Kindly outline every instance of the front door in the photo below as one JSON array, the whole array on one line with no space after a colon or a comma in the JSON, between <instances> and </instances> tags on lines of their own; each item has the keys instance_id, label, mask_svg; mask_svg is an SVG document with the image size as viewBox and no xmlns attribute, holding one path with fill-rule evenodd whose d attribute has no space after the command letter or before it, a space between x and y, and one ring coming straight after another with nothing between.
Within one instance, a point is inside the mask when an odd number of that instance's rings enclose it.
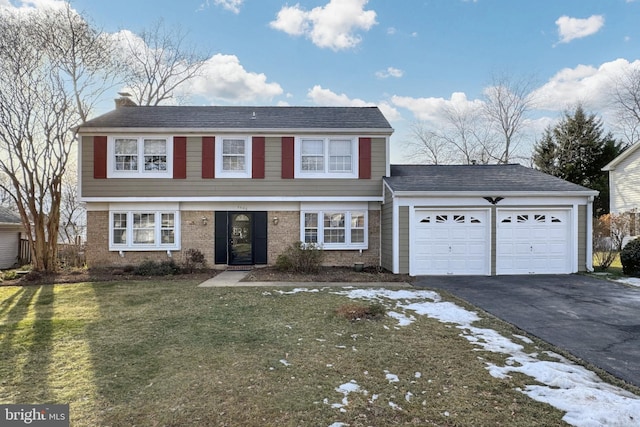
<instances>
[{"instance_id":1,"label":"front door","mask_svg":"<svg viewBox=\"0 0 640 427\"><path fill-rule=\"evenodd\" d=\"M249 265L253 264L253 214L250 212L243 212L239 213L229 213L229 227L228 231L229 241L229 265Z\"/></svg>"}]
</instances>

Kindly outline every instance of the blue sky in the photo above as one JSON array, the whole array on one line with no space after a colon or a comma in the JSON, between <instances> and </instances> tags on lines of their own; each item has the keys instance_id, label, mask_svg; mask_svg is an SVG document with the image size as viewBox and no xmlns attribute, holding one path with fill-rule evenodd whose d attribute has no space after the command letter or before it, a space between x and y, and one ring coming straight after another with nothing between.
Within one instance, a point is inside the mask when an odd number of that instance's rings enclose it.
<instances>
[{"instance_id":1,"label":"blue sky","mask_svg":"<svg viewBox=\"0 0 640 427\"><path fill-rule=\"evenodd\" d=\"M153 0L73 0L72 6L106 32L130 31L136 33L162 18L167 26L180 25L193 43L211 56L206 66L207 78L196 81L188 88L190 105L378 105L396 130L392 140L392 162L408 162L403 148L412 122L422 120L437 125L443 106L477 104L493 75L503 74L532 81L538 104L527 129L530 143L566 109L581 101L588 110L600 115L608 125L612 120L609 91L614 77L630 67L640 67L640 0L298 0ZM31 7L60 3L60 0L0 0L0 6Z\"/></svg>"}]
</instances>

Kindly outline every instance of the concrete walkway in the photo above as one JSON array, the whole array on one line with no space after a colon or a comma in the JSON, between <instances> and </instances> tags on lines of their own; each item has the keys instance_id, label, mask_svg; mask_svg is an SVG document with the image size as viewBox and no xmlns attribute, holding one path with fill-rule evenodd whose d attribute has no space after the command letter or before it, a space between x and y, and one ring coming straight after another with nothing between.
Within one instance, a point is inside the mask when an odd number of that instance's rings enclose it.
<instances>
[{"instance_id":1,"label":"concrete walkway","mask_svg":"<svg viewBox=\"0 0 640 427\"><path fill-rule=\"evenodd\" d=\"M354 287L409 287L412 286L404 282L277 282L273 281L265 282L260 282L242 281L249 273L249 271L223 271L214 277L203 282L197 287L303 287L307 288L316 287L345 287L349 286Z\"/></svg>"}]
</instances>

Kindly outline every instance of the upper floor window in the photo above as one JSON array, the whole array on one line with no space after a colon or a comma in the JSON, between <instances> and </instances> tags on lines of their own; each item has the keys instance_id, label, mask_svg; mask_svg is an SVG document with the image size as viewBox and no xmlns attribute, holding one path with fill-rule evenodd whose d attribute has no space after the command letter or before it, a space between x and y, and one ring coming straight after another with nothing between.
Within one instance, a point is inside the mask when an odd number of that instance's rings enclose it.
<instances>
[{"instance_id":1,"label":"upper floor window","mask_svg":"<svg viewBox=\"0 0 640 427\"><path fill-rule=\"evenodd\" d=\"M355 138L341 137L301 137L296 140L296 152L295 165L296 177L303 178L326 178L330 177L341 178L357 178L357 147Z\"/></svg>"},{"instance_id":2,"label":"upper floor window","mask_svg":"<svg viewBox=\"0 0 640 427\"><path fill-rule=\"evenodd\" d=\"M252 169L251 168L251 138L247 137L229 136L216 137L215 148L215 170L216 178L251 178Z\"/></svg>"},{"instance_id":3,"label":"upper floor window","mask_svg":"<svg viewBox=\"0 0 640 427\"><path fill-rule=\"evenodd\" d=\"M172 176L172 165L171 163L173 146L169 137L113 137L109 139L108 148L108 165L107 169L109 178L136 178L141 177L164 178Z\"/></svg>"}]
</instances>

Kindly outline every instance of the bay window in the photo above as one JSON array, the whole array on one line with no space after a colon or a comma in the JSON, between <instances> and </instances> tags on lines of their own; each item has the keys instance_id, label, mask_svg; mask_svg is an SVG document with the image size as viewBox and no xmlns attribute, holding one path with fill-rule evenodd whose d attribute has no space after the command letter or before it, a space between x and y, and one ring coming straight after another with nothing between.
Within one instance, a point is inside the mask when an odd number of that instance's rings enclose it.
<instances>
[{"instance_id":1,"label":"bay window","mask_svg":"<svg viewBox=\"0 0 640 427\"><path fill-rule=\"evenodd\" d=\"M177 227L179 212L148 211L110 211L109 240L109 250L175 250L179 249L177 236L179 232Z\"/></svg>"},{"instance_id":2,"label":"bay window","mask_svg":"<svg viewBox=\"0 0 640 427\"><path fill-rule=\"evenodd\" d=\"M302 212L302 219L301 242L309 244L317 244L321 246L325 249L365 249L368 247L367 232L367 211L333 210L310 212Z\"/></svg>"}]
</instances>

